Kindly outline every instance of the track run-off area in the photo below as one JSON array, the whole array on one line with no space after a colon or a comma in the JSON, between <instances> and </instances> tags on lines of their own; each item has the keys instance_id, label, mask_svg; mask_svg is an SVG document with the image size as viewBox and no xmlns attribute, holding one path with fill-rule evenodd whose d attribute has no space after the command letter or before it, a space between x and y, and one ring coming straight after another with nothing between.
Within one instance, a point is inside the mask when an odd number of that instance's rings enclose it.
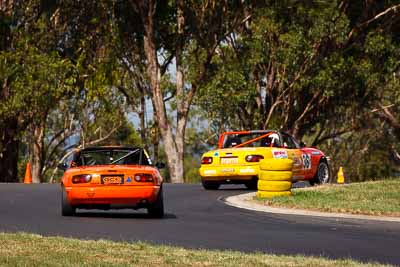
<instances>
[{"instance_id":1,"label":"track run-off area","mask_svg":"<svg viewBox=\"0 0 400 267\"><path fill-rule=\"evenodd\" d=\"M187 248L201 248L250 252L260 252L291 255L299 254L335 258L350 258L366 262L376 262L400 265L400 223L359 220L353 219L325 218L307 216L275 214L251 211L228 206L221 200L229 196L251 192L240 186L222 186L220 190L212 191L205 191L200 184L164 184L164 196L166 215L164 219L153 219L148 217L146 210L121 210L115 211L79 210L75 217L62 217L60 209L61 190L59 184L0 184L0 232L23 232L40 234L46 236L60 236L84 239L105 239L130 242L138 241L179 246Z\"/></svg>"}]
</instances>

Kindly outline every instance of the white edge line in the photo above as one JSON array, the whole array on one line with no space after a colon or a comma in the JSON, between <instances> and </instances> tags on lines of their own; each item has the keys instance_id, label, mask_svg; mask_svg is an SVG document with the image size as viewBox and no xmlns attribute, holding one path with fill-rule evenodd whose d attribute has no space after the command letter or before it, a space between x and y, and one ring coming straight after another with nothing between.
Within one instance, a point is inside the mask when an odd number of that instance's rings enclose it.
<instances>
[{"instance_id":1,"label":"white edge line","mask_svg":"<svg viewBox=\"0 0 400 267\"><path fill-rule=\"evenodd\" d=\"M252 192L253 193L248 193L224 198L220 198L223 202L230 206L254 211L258 211L270 213L292 215L310 216L319 217L335 218L354 219L391 222L396 222L400 223L400 218L391 217L383 216L359 215L352 214L338 213L321 212L313 211L298 209L282 208L272 207L250 202L250 199L254 197L256 193Z\"/></svg>"}]
</instances>

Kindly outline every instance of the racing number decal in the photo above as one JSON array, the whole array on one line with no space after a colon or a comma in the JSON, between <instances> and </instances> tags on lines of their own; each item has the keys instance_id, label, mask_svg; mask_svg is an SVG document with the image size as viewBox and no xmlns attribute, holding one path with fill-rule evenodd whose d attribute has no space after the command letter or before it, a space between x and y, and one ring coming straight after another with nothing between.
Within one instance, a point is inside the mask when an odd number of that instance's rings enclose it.
<instances>
[{"instance_id":1,"label":"racing number decal","mask_svg":"<svg viewBox=\"0 0 400 267\"><path fill-rule=\"evenodd\" d=\"M311 169L311 158L309 154L304 153L303 155L302 153L302 157L304 169Z\"/></svg>"}]
</instances>

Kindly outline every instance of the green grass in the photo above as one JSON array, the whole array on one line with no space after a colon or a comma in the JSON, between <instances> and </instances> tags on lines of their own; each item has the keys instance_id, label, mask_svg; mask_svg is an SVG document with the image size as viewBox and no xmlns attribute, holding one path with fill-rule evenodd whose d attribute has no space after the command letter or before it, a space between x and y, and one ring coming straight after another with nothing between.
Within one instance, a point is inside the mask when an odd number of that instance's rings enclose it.
<instances>
[{"instance_id":1,"label":"green grass","mask_svg":"<svg viewBox=\"0 0 400 267\"><path fill-rule=\"evenodd\" d=\"M255 198L257 202L260 202L266 205L284 207L306 209L321 211L371 215L379 216L380 215L400 217L400 179L392 179L379 181L358 183L343 185L327 185L301 189L292 189L293 197L280 197L269 199L265 199Z\"/></svg>"},{"instance_id":2,"label":"green grass","mask_svg":"<svg viewBox=\"0 0 400 267\"><path fill-rule=\"evenodd\" d=\"M281 256L260 253L250 254L228 251L192 250L169 246L157 246L144 243L120 243L102 240L98 241L86 241L57 237L44 237L36 235L22 233L12 234L0 233L0 266L116 266L144 266L148 267L157 266L289 266L386 266L374 263L364 264L348 259L338 260L330 260L322 258L298 256Z\"/></svg>"}]
</instances>

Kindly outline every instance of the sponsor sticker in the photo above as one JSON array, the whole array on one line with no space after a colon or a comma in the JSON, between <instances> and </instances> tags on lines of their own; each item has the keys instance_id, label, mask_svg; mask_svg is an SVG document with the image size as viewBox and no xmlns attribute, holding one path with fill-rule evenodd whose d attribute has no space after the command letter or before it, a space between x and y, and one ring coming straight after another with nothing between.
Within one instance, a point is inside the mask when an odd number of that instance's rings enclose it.
<instances>
[{"instance_id":1,"label":"sponsor sticker","mask_svg":"<svg viewBox=\"0 0 400 267\"><path fill-rule=\"evenodd\" d=\"M225 172L223 173L229 172L233 172L236 170L233 168L224 168L220 170L222 171L220 172Z\"/></svg>"},{"instance_id":2,"label":"sponsor sticker","mask_svg":"<svg viewBox=\"0 0 400 267\"><path fill-rule=\"evenodd\" d=\"M311 169L311 156L308 154L302 154L302 158L304 167L304 169Z\"/></svg>"},{"instance_id":3,"label":"sponsor sticker","mask_svg":"<svg viewBox=\"0 0 400 267\"><path fill-rule=\"evenodd\" d=\"M256 171L253 169L240 169L239 172L242 173L253 173Z\"/></svg>"},{"instance_id":4,"label":"sponsor sticker","mask_svg":"<svg viewBox=\"0 0 400 267\"><path fill-rule=\"evenodd\" d=\"M288 155L286 150L272 150L273 159L274 158L284 159L288 158Z\"/></svg>"},{"instance_id":5,"label":"sponsor sticker","mask_svg":"<svg viewBox=\"0 0 400 267\"><path fill-rule=\"evenodd\" d=\"M129 183L132 181L131 177L127 177L126 182Z\"/></svg>"},{"instance_id":6,"label":"sponsor sticker","mask_svg":"<svg viewBox=\"0 0 400 267\"><path fill-rule=\"evenodd\" d=\"M216 170L204 170L204 174L207 175L212 175L217 173Z\"/></svg>"},{"instance_id":7,"label":"sponsor sticker","mask_svg":"<svg viewBox=\"0 0 400 267\"><path fill-rule=\"evenodd\" d=\"M320 155L320 152L318 151L314 151L310 153L313 155Z\"/></svg>"},{"instance_id":8,"label":"sponsor sticker","mask_svg":"<svg viewBox=\"0 0 400 267\"><path fill-rule=\"evenodd\" d=\"M215 152L214 155L214 157L219 157L219 152Z\"/></svg>"}]
</instances>

